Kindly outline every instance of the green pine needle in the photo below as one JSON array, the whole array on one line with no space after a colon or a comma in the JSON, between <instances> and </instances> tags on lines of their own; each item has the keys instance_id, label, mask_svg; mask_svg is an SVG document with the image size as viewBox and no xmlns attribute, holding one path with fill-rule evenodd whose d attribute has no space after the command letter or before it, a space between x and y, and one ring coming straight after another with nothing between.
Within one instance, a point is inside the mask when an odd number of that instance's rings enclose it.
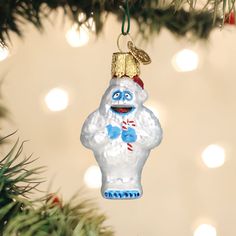
<instances>
[{"instance_id":1,"label":"green pine needle","mask_svg":"<svg viewBox=\"0 0 236 236\"><path fill-rule=\"evenodd\" d=\"M94 205L85 201L79 201L77 195L77 199L70 200L69 202L64 205L53 204L52 201L41 203L41 207L35 209L31 209L23 212L11 220L9 222L4 232L4 236L10 236L14 235L23 236L40 236L44 235L67 236L111 236L114 234L110 228L103 225L106 218L103 214L98 213L97 209L92 206Z\"/></svg>"},{"instance_id":2,"label":"green pine needle","mask_svg":"<svg viewBox=\"0 0 236 236\"><path fill-rule=\"evenodd\" d=\"M40 182L36 176L41 173L43 168L39 167L29 169L25 168L30 164L36 160L30 160L31 156L27 157L20 161L18 159L22 153L24 142L18 147L19 139L18 139L6 156L0 161L0 194L6 194L9 198L13 198L18 195L23 195L29 192Z\"/></svg>"},{"instance_id":3,"label":"green pine needle","mask_svg":"<svg viewBox=\"0 0 236 236\"><path fill-rule=\"evenodd\" d=\"M8 153L0 160L0 235L4 235L3 233L5 228L9 221L23 211L27 209L32 206L31 200L28 200L30 193L34 191L41 181L41 180L38 176L42 171L42 167L29 168L29 165L36 160L30 160L33 158L31 156L21 159L23 149L24 141L19 145L19 138L15 143L10 149ZM6 140L14 134L15 132L1 139L0 138L0 143Z\"/></svg>"},{"instance_id":4,"label":"green pine needle","mask_svg":"<svg viewBox=\"0 0 236 236\"><path fill-rule=\"evenodd\" d=\"M71 200L64 204L62 202L55 194L46 195L38 199L30 200L29 195L33 190L34 192L41 181L39 175L42 171L42 167L30 167L35 160L31 156L21 159L24 143L23 141L20 145L19 138L6 155L0 161L0 236L11 236L15 235L20 236L47 236L51 235L58 236L112 236L113 233L109 227L103 226L106 218L103 214L100 214L94 205L90 200L79 200L78 195L74 196ZM10 138L8 136L3 139Z\"/></svg>"},{"instance_id":5,"label":"green pine needle","mask_svg":"<svg viewBox=\"0 0 236 236\"><path fill-rule=\"evenodd\" d=\"M130 12L130 16L139 25L139 31L144 37L149 39L155 33L159 33L162 28L166 28L173 33L179 36L186 36L189 32L196 38L206 39L213 29L223 24L226 13L234 11L235 5L235 0L207 0L204 6L198 6L200 1L194 0L173 0L169 4L162 0L129 0ZM112 14L117 16L118 21L122 19L123 12L120 6L124 6L124 0L86 0L74 1L52 0L44 0L30 1L26 0L16 1L9 1L5 0L0 2L0 40L4 45L9 38L12 31L22 38L24 31L24 23L28 22L34 25L38 30L43 31L43 20L48 19L51 12L56 11L61 7L64 11L64 15L70 18L73 23L76 23L80 26L90 18L94 20L97 34L101 32L105 22L104 15ZM83 22L79 22L79 13L84 13L86 17Z\"/></svg>"}]
</instances>

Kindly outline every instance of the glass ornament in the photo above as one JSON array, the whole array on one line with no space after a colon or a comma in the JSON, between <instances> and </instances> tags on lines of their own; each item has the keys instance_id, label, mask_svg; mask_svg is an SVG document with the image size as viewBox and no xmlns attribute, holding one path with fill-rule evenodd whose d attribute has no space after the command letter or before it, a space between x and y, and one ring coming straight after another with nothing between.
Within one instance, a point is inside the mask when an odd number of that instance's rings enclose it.
<instances>
[{"instance_id":1,"label":"glass ornament","mask_svg":"<svg viewBox=\"0 0 236 236\"><path fill-rule=\"evenodd\" d=\"M142 170L151 150L160 144L162 137L162 130L159 122L151 110L150 110L143 105L148 96L144 89L144 85L139 76L140 72L138 59L130 52L119 52L113 54L112 63L112 78L109 85L102 98L98 109L88 116L82 128L81 137L81 141L84 146L92 150L101 170L102 176L102 183L101 192L103 197L107 199L136 199L142 196L141 176Z\"/></svg>"}]
</instances>

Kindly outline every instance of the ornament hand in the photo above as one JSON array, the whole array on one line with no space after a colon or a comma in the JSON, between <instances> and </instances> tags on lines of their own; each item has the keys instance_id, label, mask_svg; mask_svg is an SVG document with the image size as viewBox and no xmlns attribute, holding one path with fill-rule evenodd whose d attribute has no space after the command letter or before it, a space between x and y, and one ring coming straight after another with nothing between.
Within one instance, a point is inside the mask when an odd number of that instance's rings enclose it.
<instances>
[{"instance_id":1,"label":"ornament hand","mask_svg":"<svg viewBox=\"0 0 236 236\"><path fill-rule=\"evenodd\" d=\"M113 126L110 124L106 126L108 133L108 135L110 139L114 139L118 138L121 132L121 129L120 128L116 126Z\"/></svg>"},{"instance_id":2,"label":"ornament hand","mask_svg":"<svg viewBox=\"0 0 236 236\"><path fill-rule=\"evenodd\" d=\"M123 130L122 132L122 136L121 136L123 141L127 143L131 143L136 141L137 140L137 136L135 130L136 129L134 129L130 127L129 126L128 130Z\"/></svg>"}]
</instances>

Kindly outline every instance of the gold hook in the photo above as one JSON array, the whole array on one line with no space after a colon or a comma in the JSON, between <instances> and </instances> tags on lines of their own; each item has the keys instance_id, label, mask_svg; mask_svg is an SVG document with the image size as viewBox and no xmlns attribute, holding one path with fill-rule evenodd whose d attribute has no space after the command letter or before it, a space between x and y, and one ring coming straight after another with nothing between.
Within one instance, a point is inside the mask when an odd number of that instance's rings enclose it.
<instances>
[{"instance_id":1,"label":"gold hook","mask_svg":"<svg viewBox=\"0 0 236 236\"><path fill-rule=\"evenodd\" d=\"M127 37L128 36L132 43L133 43L133 40L130 34L129 33L126 35L123 35L122 33L120 34L119 35L117 39L117 46L120 52L124 53L125 52L121 49L120 44L120 40L121 36Z\"/></svg>"}]
</instances>

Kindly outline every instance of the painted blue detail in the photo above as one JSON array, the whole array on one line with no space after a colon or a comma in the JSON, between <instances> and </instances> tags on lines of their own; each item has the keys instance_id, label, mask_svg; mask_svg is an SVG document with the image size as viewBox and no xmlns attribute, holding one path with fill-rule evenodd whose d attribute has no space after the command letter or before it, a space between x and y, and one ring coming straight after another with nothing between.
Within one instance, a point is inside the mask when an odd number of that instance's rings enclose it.
<instances>
[{"instance_id":1,"label":"painted blue detail","mask_svg":"<svg viewBox=\"0 0 236 236\"><path fill-rule=\"evenodd\" d=\"M117 101L121 100L125 101L123 100L131 101L133 98L133 94L128 90L123 91L123 92L119 90L115 90L117 91L113 92L112 97L113 100Z\"/></svg>"},{"instance_id":2,"label":"painted blue detail","mask_svg":"<svg viewBox=\"0 0 236 236\"><path fill-rule=\"evenodd\" d=\"M130 127L129 126L128 130L124 130L123 129L122 134L121 136L123 141L127 143L132 143L136 141L137 139L137 137L135 129L134 129Z\"/></svg>"},{"instance_id":3,"label":"painted blue detail","mask_svg":"<svg viewBox=\"0 0 236 236\"><path fill-rule=\"evenodd\" d=\"M112 95L112 99L116 101L117 101L121 100L123 96L123 92L119 91L121 90L116 90Z\"/></svg>"},{"instance_id":4,"label":"painted blue detail","mask_svg":"<svg viewBox=\"0 0 236 236\"><path fill-rule=\"evenodd\" d=\"M133 98L133 94L129 91L127 90L123 92L123 100L126 100L131 101Z\"/></svg>"},{"instance_id":5,"label":"painted blue detail","mask_svg":"<svg viewBox=\"0 0 236 236\"><path fill-rule=\"evenodd\" d=\"M136 199L141 197L141 192L138 190L106 190L104 193L104 197L107 199Z\"/></svg>"},{"instance_id":6,"label":"painted blue detail","mask_svg":"<svg viewBox=\"0 0 236 236\"><path fill-rule=\"evenodd\" d=\"M108 133L108 135L110 139L114 139L118 138L121 132L121 129L120 128L116 126L113 126L110 124L106 126Z\"/></svg>"}]
</instances>

